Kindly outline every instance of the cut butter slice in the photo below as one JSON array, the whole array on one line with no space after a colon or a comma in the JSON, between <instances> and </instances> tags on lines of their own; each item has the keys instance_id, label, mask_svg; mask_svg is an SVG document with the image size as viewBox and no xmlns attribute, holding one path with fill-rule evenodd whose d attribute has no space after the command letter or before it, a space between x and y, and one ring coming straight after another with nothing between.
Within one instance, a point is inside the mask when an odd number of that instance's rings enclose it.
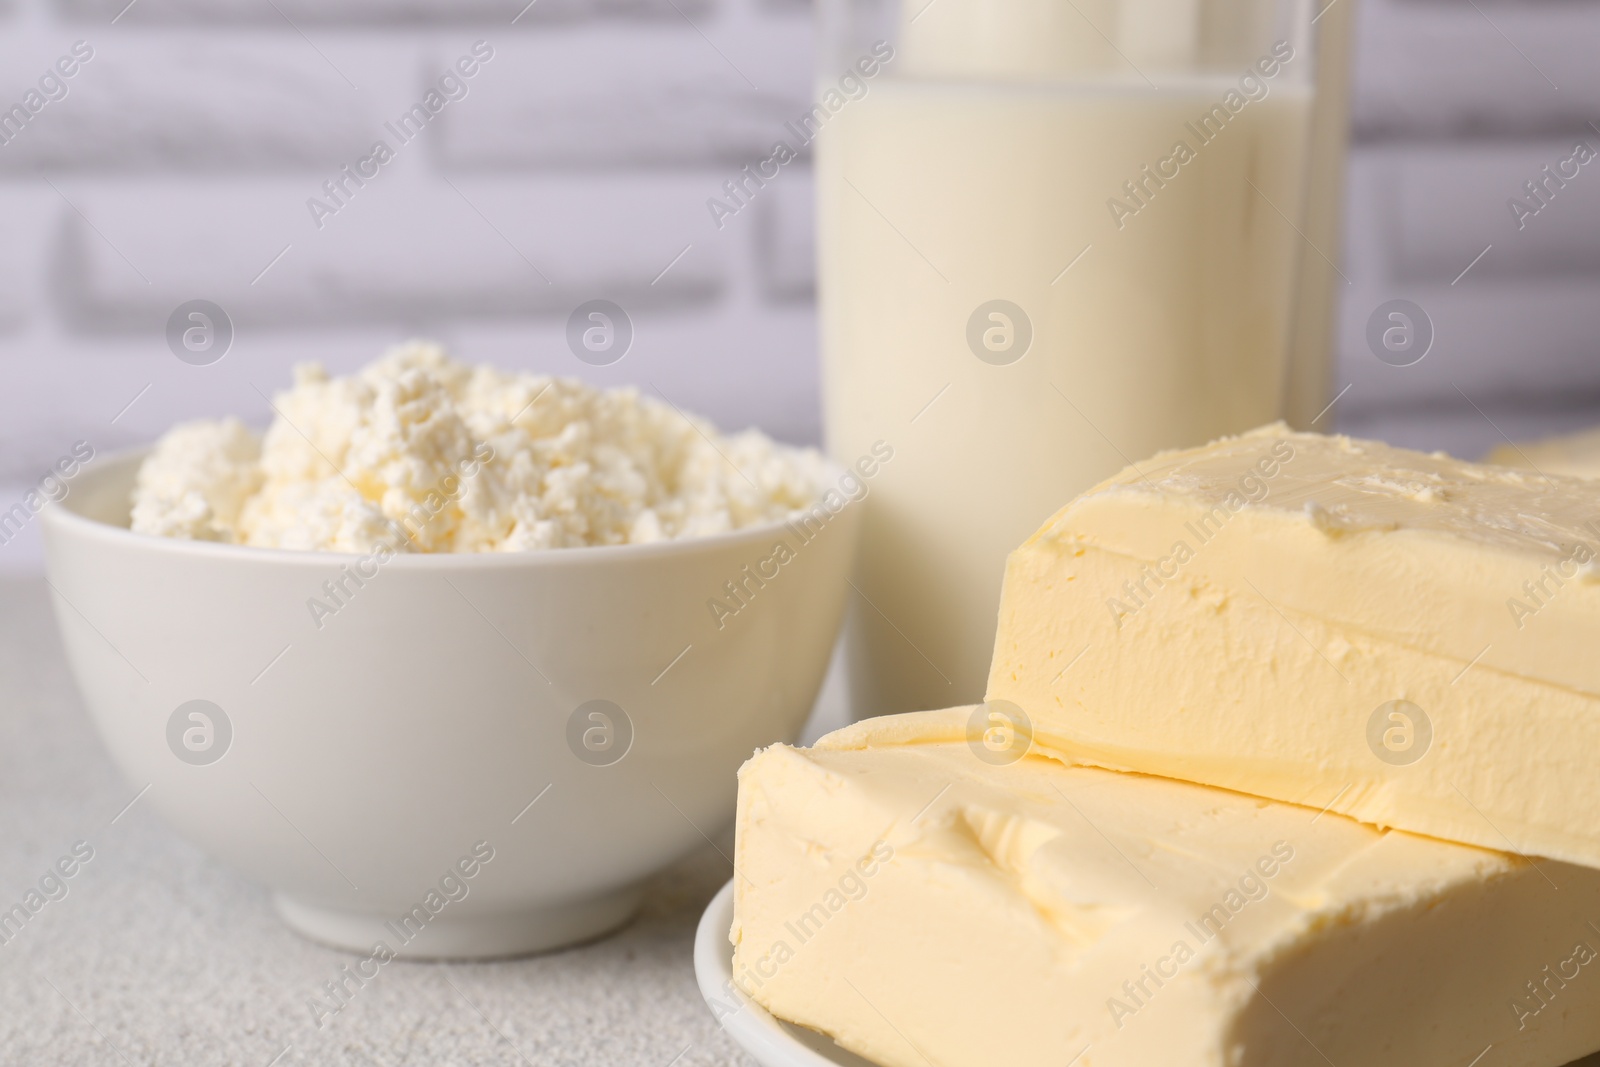
<instances>
[{"instance_id":1,"label":"cut butter slice","mask_svg":"<svg viewBox=\"0 0 1600 1067\"><path fill-rule=\"evenodd\" d=\"M1464 1067L1490 1047L1497 1067L1556 1067L1600 1047L1599 872L1371 828L1334 814L1160 778L1067 765L1038 745L1008 764L966 739L971 708L867 720L803 750L778 745L758 753L740 772L735 875L734 982L775 1015L829 1033L840 1045L885 1067L1301 1067Z\"/></svg>"},{"instance_id":2,"label":"cut butter slice","mask_svg":"<svg viewBox=\"0 0 1600 1067\"><path fill-rule=\"evenodd\" d=\"M1030 717L1037 735L1078 761L1190 780L1346 814L1363 821L1491 848L1600 866L1600 497L1592 483L1270 427L1193 450L1164 454L1126 470L1067 505L1009 558L987 698L1015 703Z\"/></svg>"}]
</instances>

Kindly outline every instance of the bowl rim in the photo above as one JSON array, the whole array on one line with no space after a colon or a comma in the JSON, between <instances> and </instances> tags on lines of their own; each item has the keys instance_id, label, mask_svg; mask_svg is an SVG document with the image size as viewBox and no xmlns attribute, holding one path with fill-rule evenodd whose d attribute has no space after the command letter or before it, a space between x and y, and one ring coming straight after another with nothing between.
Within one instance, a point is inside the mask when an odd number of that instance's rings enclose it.
<instances>
[{"instance_id":1,"label":"bowl rim","mask_svg":"<svg viewBox=\"0 0 1600 1067\"><path fill-rule=\"evenodd\" d=\"M791 524L801 509L785 517L715 534L641 544L595 545L499 552L395 552L383 567L422 571L600 565L675 558L763 543L774 536L795 536ZM322 568L368 559L373 553L275 548L170 538L133 532L129 527L102 522L78 513L67 501L75 494L70 493L40 509L39 517L46 539L69 535L129 550L250 563L289 564ZM142 460L154 446L145 445L97 455L95 467L74 476L70 483L81 495L89 484ZM830 456L821 456L830 480L812 503L825 507L824 497L848 471ZM830 523L855 511L867 494L853 498L842 493L846 503L837 511L828 511Z\"/></svg>"}]
</instances>

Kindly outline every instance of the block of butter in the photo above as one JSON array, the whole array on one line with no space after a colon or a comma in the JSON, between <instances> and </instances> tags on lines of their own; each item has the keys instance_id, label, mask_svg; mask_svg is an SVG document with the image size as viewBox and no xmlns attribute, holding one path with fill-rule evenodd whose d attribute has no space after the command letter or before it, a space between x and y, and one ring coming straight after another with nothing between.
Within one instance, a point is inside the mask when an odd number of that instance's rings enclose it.
<instances>
[{"instance_id":1,"label":"block of butter","mask_svg":"<svg viewBox=\"0 0 1600 1067\"><path fill-rule=\"evenodd\" d=\"M885 1067L1310 1067L1466 1067L1491 1048L1495 1067L1559 1067L1600 1045L1600 871L1378 830L1336 815L1182 782L1065 764L1043 749L967 743L971 707L869 720L824 738L812 751L777 745L758 753L740 772L735 866L734 982L775 1015L831 1034L838 1044Z\"/></svg>"},{"instance_id":2,"label":"block of butter","mask_svg":"<svg viewBox=\"0 0 1600 1067\"><path fill-rule=\"evenodd\" d=\"M1008 560L988 698L1020 706L1038 736L1081 762L1178 778L1343 813L1366 822L1486 847L1600 866L1600 497L1592 482L1459 461L1346 438L1292 433L1279 426L1138 463L1068 504Z\"/></svg>"},{"instance_id":3,"label":"block of butter","mask_svg":"<svg viewBox=\"0 0 1600 1067\"><path fill-rule=\"evenodd\" d=\"M1504 444L1496 447L1485 457L1485 462L1536 470L1545 475L1569 475L1600 479L1600 428L1583 432L1515 444Z\"/></svg>"}]
</instances>

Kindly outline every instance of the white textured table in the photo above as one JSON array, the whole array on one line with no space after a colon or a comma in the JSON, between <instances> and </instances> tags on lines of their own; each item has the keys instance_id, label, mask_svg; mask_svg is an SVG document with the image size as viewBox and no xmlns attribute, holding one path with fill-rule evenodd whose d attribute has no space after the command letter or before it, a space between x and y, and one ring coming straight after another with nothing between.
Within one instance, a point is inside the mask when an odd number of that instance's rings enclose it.
<instances>
[{"instance_id":1,"label":"white textured table","mask_svg":"<svg viewBox=\"0 0 1600 1067\"><path fill-rule=\"evenodd\" d=\"M389 964L319 1030L309 1003L352 957L305 941L280 924L265 893L179 838L133 796L94 736L62 657L45 585L37 577L0 579L0 913L19 901L81 839L94 848L93 858L67 881L67 895L48 903L0 947L0 1064L32 1067L179 1064L185 1067L522 1065L526 1067L701 1067L751 1064L718 1029L694 986L690 947L698 915L732 870L710 847L655 880L637 919L613 937L580 948L527 959L479 964ZM807 735L842 722L843 703L835 670ZM1496 1067L1492 1049L1478 1067ZM1600 1054L1582 1065L1600 1067Z\"/></svg>"}]
</instances>

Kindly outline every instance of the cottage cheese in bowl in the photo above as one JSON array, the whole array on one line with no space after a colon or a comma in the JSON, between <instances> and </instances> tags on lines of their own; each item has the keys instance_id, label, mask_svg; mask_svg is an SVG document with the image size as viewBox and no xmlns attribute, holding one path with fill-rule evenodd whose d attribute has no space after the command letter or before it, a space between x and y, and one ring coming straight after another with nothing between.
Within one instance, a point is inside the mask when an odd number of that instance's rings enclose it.
<instances>
[{"instance_id":1,"label":"cottage cheese in bowl","mask_svg":"<svg viewBox=\"0 0 1600 1067\"><path fill-rule=\"evenodd\" d=\"M866 482L893 453L887 444L848 470L753 432L724 435L658 397L458 364L432 345L410 343L343 379L309 366L273 402L274 420L262 436L231 419L183 424L146 453L107 458L77 477L72 494L41 513L47 568L64 645L94 724L134 792L183 835L271 890L279 915L302 934L369 955L380 942L399 957L484 957L542 950L594 937L628 919L649 880L732 819L736 771L755 748L795 739L814 705L843 616ZM434 909L442 871L459 870L473 856L470 893Z\"/></svg>"},{"instance_id":2,"label":"cottage cheese in bowl","mask_svg":"<svg viewBox=\"0 0 1600 1067\"><path fill-rule=\"evenodd\" d=\"M755 430L724 436L708 423L632 389L600 390L577 381L459 364L436 345L414 342L397 347L352 376L333 379L315 363L296 368L294 386L274 399L274 420L260 440L235 418L181 424L163 437L139 469L130 524L137 533L265 547L352 552L502 552L593 545L637 544L705 536L779 520L818 499L828 472L818 453L781 446Z\"/></svg>"}]
</instances>

